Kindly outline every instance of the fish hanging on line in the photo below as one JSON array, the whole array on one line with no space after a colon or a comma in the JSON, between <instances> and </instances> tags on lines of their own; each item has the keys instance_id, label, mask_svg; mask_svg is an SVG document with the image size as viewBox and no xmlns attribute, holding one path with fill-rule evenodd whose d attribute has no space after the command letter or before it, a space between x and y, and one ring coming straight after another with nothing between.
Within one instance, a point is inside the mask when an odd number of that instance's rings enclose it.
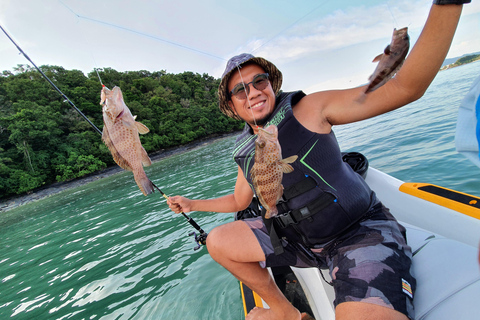
<instances>
[{"instance_id":1,"label":"fish hanging on line","mask_svg":"<svg viewBox=\"0 0 480 320\"><path fill-rule=\"evenodd\" d=\"M278 129L275 125L271 125L264 129L259 127L257 139L255 143L255 162L251 170L251 175L255 191L260 202L266 210L265 218L268 219L278 214L276 204L283 194L283 188L282 184L283 173L290 173L295 169L288 163L293 163L298 158L297 154L282 160L281 148L278 139Z\"/></svg>"},{"instance_id":2,"label":"fish hanging on line","mask_svg":"<svg viewBox=\"0 0 480 320\"><path fill-rule=\"evenodd\" d=\"M103 128L102 139L110 151L115 162L123 169L133 172L134 178L139 188L145 196L153 192L153 183L149 180L142 166L151 166L151 161L147 153L141 144L138 133L145 134L149 132L148 128L140 122L135 121L136 117L134 117L129 109L124 102L122 93L119 87L115 86L111 91L107 87L103 87L101 91L101 102L103 114L104 126Z\"/></svg>"},{"instance_id":3,"label":"fish hanging on line","mask_svg":"<svg viewBox=\"0 0 480 320\"><path fill-rule=\"evenodd\" d=\"M388 80L392 78L401 67L409 50L409 41L408 28L406 27L399 30L394 29L391 42L385 49L383 53L374 58L373 62L379 62L373 74L369 78L370 82L364 93L366 94L375 90L385 84Z\"/></svg>"}]
</instances>

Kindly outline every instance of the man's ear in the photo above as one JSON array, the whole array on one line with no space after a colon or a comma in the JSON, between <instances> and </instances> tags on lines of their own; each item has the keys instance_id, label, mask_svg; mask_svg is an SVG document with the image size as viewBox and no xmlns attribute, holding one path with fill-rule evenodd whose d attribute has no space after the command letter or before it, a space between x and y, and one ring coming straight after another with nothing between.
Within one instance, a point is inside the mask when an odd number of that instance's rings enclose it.
<instances>
[{"instance_id":1,"label":"man's ear","mask_svg":"<svg viewBox=\"0 0 480 320\"><path fill-rule=\"evenodd\" d=\"M233 102L230 100L229 99L228 104L233 113L237 116L238 116L238 115L234 106Z\"/></svg>"}]
</instances>

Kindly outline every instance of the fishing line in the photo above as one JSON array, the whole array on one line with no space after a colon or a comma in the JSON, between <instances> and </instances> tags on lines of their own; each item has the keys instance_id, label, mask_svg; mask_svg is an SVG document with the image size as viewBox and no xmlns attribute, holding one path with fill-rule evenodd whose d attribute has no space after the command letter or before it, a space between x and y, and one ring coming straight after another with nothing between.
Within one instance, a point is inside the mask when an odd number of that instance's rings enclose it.
<instances>
[{"instance_id":1,"label":"fishing line","mask_svg":"<svg viewBox=\"0 0 480 320\"><path fill-rule=\"evenodd\" d=\"M200 235L196 235L195 233L190 233L190 235L194 235L195 237L195 241L196 241L198 245L194 250L198 250L200 247L200 245L206 245L206 239L208 234L190 217L188 216L182 211L183 212L180 212L195 229L200 232ZM154 183L150 181L154 187L158 190L163 197L168 200L170 198L164 193L163 193L161 189L157 187Z\"/></svg>"},{"instance_id":2,"label":"fishing line","mask_svg":"<svg viewBox=\"0 0 480 320\"><path fill-rule=\"evenodd\" d=\"M303 16L298 19L290 25L283 29L278 33L250 52L250 53L254 54L253 53L261 48L279 36L284 33L288 30L292 28L298 23L302 20L304 19L315 11L324 6L327 2L327 0L326 0Z\"/></svg>"},{"instance_id":3,"label":"fishing line","mask_svg":"<svg viewBox=\"0 0 480 320\"><path fill-rule=\"evenodd\" d=\"M92 50L89 50L95 67L93 68L96 73L100 83L104 88L104 85L101 79L100 75L98 71L98 65L96 61L93 53ZM86 36L85 33L84 34L79 26L78 30L80 34L82 34L83 37L86 44L90 46L88 47L92 47L92 44ZM76 15L70 8L65 5L63 5L74 14ZM77 23L81 22L79 21L81 20L77 20ZM63 4L61 0L58 1L61 2Z\"/></svg>"},{"instance_id":4,"label":"fishing line","mask_svg":"<svg viewBox=\"0 0 480 320\"><path fill-rule=\"evenodd\" d=\"M95 23L102 24L107 26L137 34L163 42L167 43L171 45L175 46L211 57L219 60L226 61L226 59L204 51L195 48L176 42L163 38L132 29L119 25L92 18L86 16L80 15L67 6L67 5L60 0L58 1L69 10L73 14L78 18L90 21Z\"/></svg>"},{"instance_id":5,"label":"fishing line","mask_svg":"<svg viewBox=\"0 0 480 320\"><path fill-rule=\"evenodd\" d=\"M62 97L64 100L64 102L67 102L89 123L101 136L102 132L83 114L57 86L48 78L45 74L29 57L19 46L10 36L2 26L0 24L0 28L4 33L17 48L22 55L26 58L49 83Z\"/></svg>"},{"instance_id":6,"label":"fishing line","mask_svg":"<svg viewBox=\"0 0 480 320\"><path fill-rule=\"evenodd\" d=\"M254 122L255 125L258 129L258 126L252 109L251 106L248 96L247 92L247 88L242 76L240 69L240 66L237 64L236 66L238 70L241 80L243 86L246 94L247 94L246 99L249 106L249 109L252 115ZM253 87L253 84L252 85Z\"/></svg>"},{"instance_id":7,"label":"fishing line","mask_svg":"<svg viewBox=\"0 0 480 320\"><path fill-rule=\"evenodd\" d=\"M101 136L103 132L85 116L70 100L45 74L30 58L10 36L0 24L0 28L9 39L17 48L22 55L28 60L56 91L61 95L65 102L68 102ZM206 240L207 234L192 218L181 212L182 214L187 220L196 230L200 232L200 236L195 234L195 240L198 245L194 250L198 250L201 244L206 245ZM150 181L155 188L159 191L164 198L168 199L168 196L164 193L151 181Z\"/></svg>"},{"instance_id":8,"label":"fishing line","mask_svg":"<svg viewBox=\"0 0 480 320\"><path fill-rule=\"evenodd\" d=\"M386 4L389 11L392 16L394 23L394 27L398 26L398 24L392 11L388 2Z\"/></svg>"},{"instance_id":9,"label":"fishing line","mask_svg":"<svg viewBox=\"0 0 480 320\"><path fill-rule=\"evenodd\" d=\"M98 71L97 68L94 68L95 71L97 75L101 85L102 85L103 88L104 86L104 85L102 81Z\"/></svg>"}]
</instances>

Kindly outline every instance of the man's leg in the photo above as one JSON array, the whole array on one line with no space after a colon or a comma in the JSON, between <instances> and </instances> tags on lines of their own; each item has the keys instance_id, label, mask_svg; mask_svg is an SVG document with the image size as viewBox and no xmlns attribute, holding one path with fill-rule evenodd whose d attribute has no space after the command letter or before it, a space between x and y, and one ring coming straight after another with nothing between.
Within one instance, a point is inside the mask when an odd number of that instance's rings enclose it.
<instances>
[{"instance_id":1,"label":"man's leg","mask_svg":"<svg viewBox=\"0 0 480 320\"><path fill-rule=\"evenodd\" d=\"M335 310L336 320L393 320L408 320L408 317L402 313L392 309L382 306L368 303L360 302L345 302L338 305Z\"/></svg>"},{"instance_id":2,"label":"man's leg","mask_svg":"<svg viewBox=\"0 0 480 320\"><path fill-rule=\"evenodd\" d=\"M210 254L213 259L228 270L238 279L244 283L262 297L265 302L269 305L270 309L255 309L248 315L247 319L274 319L278 320L285 319L300 319L300 314L298 310L292 306L279 289L270 275L267 269L261 267L259 261L265 261L265 255L254 234L247 224L242 221L236 221L215 228L209 234L207 238L207 247Z\"/></svg>"},{"instance_id":3,"label":"man's leg","mask_svg":"<svg viewBox=\"0 0 480 320\"><path fill-rule=\"evenodd\" d=\"M328 262L336 294L335 304L336 320L349 319L379 319L406 320L409 316L414 318L413 297L416 286L415 278L411 274L411 249L406 243L403 229L384 206L372 213L369 219L360 222L359 226L348 233L341 239L337 246L330 251Z\"/></svg>"}]
</instances>

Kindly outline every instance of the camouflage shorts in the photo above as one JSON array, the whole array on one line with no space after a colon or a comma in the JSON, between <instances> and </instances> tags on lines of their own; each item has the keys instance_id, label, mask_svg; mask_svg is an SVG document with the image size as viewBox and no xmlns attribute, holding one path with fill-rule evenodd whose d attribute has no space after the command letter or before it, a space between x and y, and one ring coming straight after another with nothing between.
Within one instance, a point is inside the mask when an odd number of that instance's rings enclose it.
<instances>
[{"instance_id":1,"label":"camouflage shorts","mask_svg":"<svg viewBox=\"0 0 480 320\"><path fill-rule=\"evenodd\" d=\"M414 313L412 300L416 285L416 281L410 272L412 254L411 249L406 243L404 235L405 229L401 226L384 206L378 206L376 210L371 211L365 218L340 237L320 248L308 250L298 244L284 242L284 253L280 255L275 255L265 226L261 218L254 218L244 220L252 230L257 238L266 256L266 260L260 263L264 267L288 266L329 268L336 297L334 302L335 306L343 302L356 301L376 304L397 310L413 320Z\"/></svg>"}]
</instances>

